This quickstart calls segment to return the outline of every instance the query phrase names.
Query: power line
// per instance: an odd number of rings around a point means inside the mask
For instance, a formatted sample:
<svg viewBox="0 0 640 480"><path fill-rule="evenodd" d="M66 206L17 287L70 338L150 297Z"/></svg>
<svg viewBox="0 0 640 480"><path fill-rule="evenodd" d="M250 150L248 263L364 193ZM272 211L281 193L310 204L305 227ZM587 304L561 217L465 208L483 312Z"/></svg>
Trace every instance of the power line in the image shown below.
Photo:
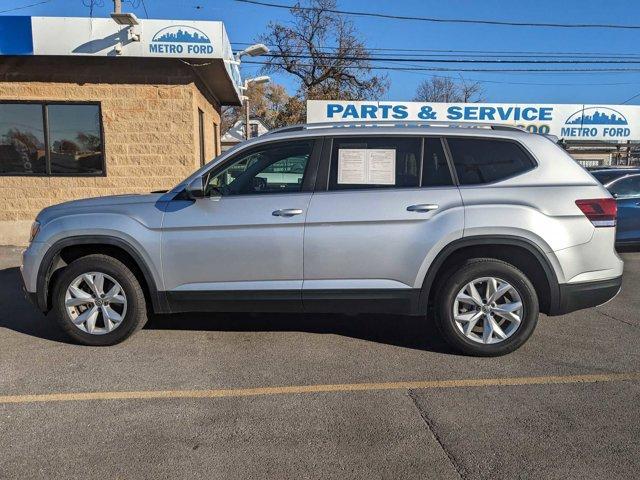
<svg viewBox="0 0 640 480"><path fill-rule="evenodd" d="M566 55L518 54L495 54L487 52L480 54L448 53L413 53L412 58L448 58L452 57L457 59L464 58L480 58L484 59L491 58L502 58L507 59L516 58L532 58L547 59L552 58L561 59L602 60L606 59L623 60L635 59L640 60L640 55L636 54L616 54L604 55L606 54L594 55L577 54L570 56ZM399 49L397 53L380 53L375 49L366 49L370 52L376 52L375 57L386 58L391 58L396 57L402 52ZM322 47L316 47L317 53L328 54L338 52L338 48ZM371 58L371 53L357 55L358 57ZM297 49L299 54L303 54L303 49ZM556 63L564 63L558 59Z"/></svg>
<svg viewBox="0 0 640 480"><path fill-rule="evenodd" d="M634 60L577 60L573 59L551 60L539 60L541 59L529 60L495 59L448 59L403 58L381 57L372 57L364 55L349 56L325 55L321 59L334 60L356 61L360 60L371 61L402 62L431 63L445 63L496 64L640 64L640 59ZM287 58L294 58L309 59L316 58L316 56L307 54L287 54ZM271 53L263 56L274 58L282 58L284 55Z"/></svg>
<svg viewBox="0 0 640 480"><path fill-rule="evenodd" d="M622 103L622 104L626 104L632 100L638 97L640 97L640 92L636 94L629 98L623 102Z"/></svg>
<svg viewBox="0 0 640 480"><path fill-rule="evenodd" d="M355 11L349 11L333 9L321 9L314 7L307 7L287 5L273 3L254 0L234 0L237 2L275 8L291 10L293 8L305 11L323 11L331 13L354 16L379 18L397 20L406 20L439 23L473 24L503 26L532 27L559 28L587 28L628 29L635 30L640 29L640 25L606 24L577 24L555 23L539 23L523 22L488 20L479 20L408 16L384 14L371 12Z"/></svg>
<svg viewBox="0 0 640 480"><path fill-rule="evenodd" d="M464 68L426 67L416 67L412 68L402 68L406 70L417 71L440 71L463 72L495 72L499 73L512 72L548 72L552 73L561 72L584 72L625 73L640 72L640 68L578 68L570 69L566 68L554 69L537 69L533 68L519 69L488 69ZM397 67L371 66L365 68L373 70L398 70ZM246 60L242 63L249 64L271 65L269 62L261 62ZM311 64L297 64L297 66L306 67L311 67L315 65ZM344 68L349 69L349 67Z"/></svg>
<svg viewBox="0 0 640 480"><path fill-rule="evenodd" d="M149 19L149 17L147 9L145 2L145 0L141 0L141 2L146 18Z"/></svg>
<svg viewBox="0 0 640 480"><path fill-rule="evenodd" d="M0 11L0 14L6 13L14 11L28 8L48 3L52 1L53 0L44 0L39 2L13 8Z"/></svg>
<svg viewBox="0 0 640 480"><path fill-rule="evenodd" d="M525 51L503 50L466 50L444 49L425 49L421 48L417 49L397 48L366 48L370 51L410 52L430 52L439 53L462 54L468 53L471 54L497 54L495 55L508 54L541 55L548 56L562 55L581 56L602 56L613 57L636 56L640 56L640 54L626 53L589 52L574 52L552 51ZM318 46L318 49L337 50L339 47L329 46ZM232 42L236 45L251 45L256 42ZM275 45L268 45L270 47L274 49Z"/></svg>

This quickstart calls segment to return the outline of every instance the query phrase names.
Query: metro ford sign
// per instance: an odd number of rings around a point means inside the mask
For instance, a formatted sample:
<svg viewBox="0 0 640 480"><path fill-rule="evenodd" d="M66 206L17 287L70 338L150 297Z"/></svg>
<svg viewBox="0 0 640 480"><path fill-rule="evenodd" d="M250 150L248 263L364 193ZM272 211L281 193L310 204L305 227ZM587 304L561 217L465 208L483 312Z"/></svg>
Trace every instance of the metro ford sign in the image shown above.
<svg viewBox="0 0 640 480"><path fill-rule="evenodd" d="M415 121L492 123L521 126L534 133L549 133L568 140L602 140L619 142L630 140L640 140L640 107L625 105L544 104L435 103L410 102L323 101L307 101L307 119L308 123L321 122L373 121L398 120Z"/></svg>
<svg viewBox="0 0 640 480"><path fill-rule="evenodd" d="M184 25L173 25L168 27L163 28L154 35L149 45L149 53L156 53L181 54L194 55L213 54L214 48L210 39L202 30Z"/></svg>

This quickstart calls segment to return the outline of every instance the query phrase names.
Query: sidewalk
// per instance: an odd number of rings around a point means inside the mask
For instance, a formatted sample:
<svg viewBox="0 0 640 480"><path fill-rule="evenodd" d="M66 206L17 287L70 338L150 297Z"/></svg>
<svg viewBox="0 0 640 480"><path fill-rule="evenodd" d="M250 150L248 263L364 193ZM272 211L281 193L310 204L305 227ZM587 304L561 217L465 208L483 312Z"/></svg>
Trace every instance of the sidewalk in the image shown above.
<svg viewBox="0 0 640 480"><path fill-rule="evenodd" d="M10 246L0 246L0 269L19 266L21 263L21 256L26 247Z"/></svg>

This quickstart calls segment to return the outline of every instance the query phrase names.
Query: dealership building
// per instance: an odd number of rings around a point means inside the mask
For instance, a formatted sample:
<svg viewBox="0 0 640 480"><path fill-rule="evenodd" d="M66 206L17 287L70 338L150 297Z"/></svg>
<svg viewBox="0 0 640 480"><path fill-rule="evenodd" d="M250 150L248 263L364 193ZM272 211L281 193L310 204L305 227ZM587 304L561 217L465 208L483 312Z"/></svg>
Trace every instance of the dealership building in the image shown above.
<svg viewBox="0 0 640 480"><path fill-rule="evenodd" d="M27 241L30 225L39 210L49 205L84 197L129 193L142 193L170 188L220 152L220 115L222 105L239 105L241 101L240 76L224 26L221 22L156 20L136 20L136 25L120 25L110 18L77 18L0 16L0 200L4 208L0 211L0 244L23 244Z"/></svg>

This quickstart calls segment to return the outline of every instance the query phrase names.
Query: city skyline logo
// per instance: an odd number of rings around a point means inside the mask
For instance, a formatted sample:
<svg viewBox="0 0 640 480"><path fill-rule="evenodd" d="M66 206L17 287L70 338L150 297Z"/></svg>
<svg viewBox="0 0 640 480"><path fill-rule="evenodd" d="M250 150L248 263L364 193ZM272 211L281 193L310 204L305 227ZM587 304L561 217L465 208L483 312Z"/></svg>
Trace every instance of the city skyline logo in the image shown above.
<svg viewBox="0 0 640 480"><path fill-rule="evenodd" d="M189 43L211 43L210 39L205 33L198 29L191 27L177 25L179 26L174 26L166 27L156 33L152 39L152 42L160 42Z"/></svg>
<svg viewBox="0 0 640 480"><path fill-rule="evenodd" d="M565 124L570 125L628 125L628 121L624 115L618 111L607 107L589 107L578 111L573 114L566 120Z"/></svg>
<svg viewBox="0 0 640 480"><path fill-rule="evenodd" d="M149 48L149 52L158 54L181 55L185 54L192 55L209 55L214 52L214 48L208 35L196 28L183 25L171 25L160 30L153 36Z"/></svg>

